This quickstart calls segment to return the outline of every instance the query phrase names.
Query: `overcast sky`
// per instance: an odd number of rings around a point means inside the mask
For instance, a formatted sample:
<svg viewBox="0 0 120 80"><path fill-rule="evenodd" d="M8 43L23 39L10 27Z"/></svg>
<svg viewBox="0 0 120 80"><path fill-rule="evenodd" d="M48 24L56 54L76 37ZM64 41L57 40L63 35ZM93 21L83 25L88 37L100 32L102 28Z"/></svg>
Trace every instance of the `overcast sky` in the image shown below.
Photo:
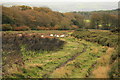
<svg viewBox="0 0 120 80"><path fill-rule="evenodd" d="M55 11L65 12L76 11L89 11L102 10L106 10L117 9L118 7L118 0L108 0L110 1L104 0L95 0L97 1L93 0L89 0L89 3L88 0L84 0L84 3L83 0L17 0L19 1L15 0L0 0L2 4L6 6L17 5L26 5L31 6L44 7L48 7Z"/></svg>

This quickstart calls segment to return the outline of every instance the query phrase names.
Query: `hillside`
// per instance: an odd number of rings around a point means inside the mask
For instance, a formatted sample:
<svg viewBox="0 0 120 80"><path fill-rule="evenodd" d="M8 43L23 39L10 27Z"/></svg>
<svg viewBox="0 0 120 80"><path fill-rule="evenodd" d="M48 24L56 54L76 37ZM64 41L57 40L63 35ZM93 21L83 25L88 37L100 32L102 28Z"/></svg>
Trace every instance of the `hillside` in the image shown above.
<svg viewBox="0 0 120 80"><path fill-rule="evenodd" d="M44 7L33 7L27 6L21 5L23 6L18 6L6 7L2 6L2 21L3 27L2 25L2 30L6 31L11 30L19 31L20 30L73 30L81 28L94 29L106 29L111 30L109 29L114 29L118 28L118 19L117 12L116 10L102 11L84 12L72 12L62 13L54 11L53 12L50 8Z"/></svg>
<svg viewBox="0 0 120 80"><path fill-rule="evenodd" d="M73 29L83 26L83 18L84 20L83 16L73 13L68 14L64 14L59 12L52 11L51 9L44 7L32 7L34 8L27 6L14 6L10 7L3 7L2 14L2 24L10 24L9 26L11 26L11 29L18 30L20 30L15 28L17 27L26 26L30 28L31 29ZM5 25L6 28L7 25Z"/></svg>

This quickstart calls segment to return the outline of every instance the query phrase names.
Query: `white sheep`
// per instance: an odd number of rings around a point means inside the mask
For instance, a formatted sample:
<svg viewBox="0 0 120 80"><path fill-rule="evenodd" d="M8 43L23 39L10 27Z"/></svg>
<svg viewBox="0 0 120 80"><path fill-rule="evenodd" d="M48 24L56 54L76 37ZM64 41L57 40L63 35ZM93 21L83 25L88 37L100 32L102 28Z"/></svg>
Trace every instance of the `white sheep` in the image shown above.
<svg viewBox="0 0 120 80"><path fill-rule="evenodd" d="M56 37L59 37L59 35L56 35Z"/></svg>
<svg viewBox="0 0 120 80"><path fill-rule="evenodd" d="M63 35L60 35L60 37L65 37L64 33Z"/></svg>
<svg viewBox="0 0 120 80"><path fill-rule="evenodd" d="M50 34L51 37L53 37L53 34Z"/></svg>
<svg viewBox="0 0 120 80"><path fill-rule="evenodd" d="M41 35L41 37L44 37L44 35Z"/></svg>

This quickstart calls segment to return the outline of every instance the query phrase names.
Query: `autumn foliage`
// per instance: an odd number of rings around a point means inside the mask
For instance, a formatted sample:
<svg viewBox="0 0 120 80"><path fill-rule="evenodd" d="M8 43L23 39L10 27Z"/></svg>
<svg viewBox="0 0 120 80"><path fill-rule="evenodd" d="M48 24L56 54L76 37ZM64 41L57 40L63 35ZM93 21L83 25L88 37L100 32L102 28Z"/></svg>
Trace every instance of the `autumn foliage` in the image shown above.
<svg viewBox="0 0 120 80"><path fill-rule="evenodd" d="M53 11L50 9L46 7L34 7L32 8L28 6L20 6L4 7L3 5L2 15L3 19L2 17L2 24L5 24L16 25L16 28L13 30L28 30L28 28L24 27L20 27L24 25L29 27L30 29L37 30L35 29L40 30L50 30L63 29L61 30L68 29L72 29L71 26L74 25L80 27L83 23L83 21L84 17L82 15L74 13L67 13L67 14L54 11Z"/></svg>
<svg viewBox="0 0 120 80"><path fill-rule="evenodd" d="M49 8L45 7L38 7L22 6L18 6L6 7L2 6L2 24L8 24L12 26L14 25L17 27L14 30L24 30L28 30L28 29L24 27L19 27L24 25L29 27L30 29L35 30L57 30L55 29L63 30L76 29L80 28L95 29L108 29L106 30L114 29L118 28L118 18L117 11L112 10L110 11L102 11L84 12L71 12L63 13L55 11L53 11ZM9 27L3 26L3 29L6 30L12 30L11 27ZM89 22L85 22L85 20L89 20Z"/></svg>

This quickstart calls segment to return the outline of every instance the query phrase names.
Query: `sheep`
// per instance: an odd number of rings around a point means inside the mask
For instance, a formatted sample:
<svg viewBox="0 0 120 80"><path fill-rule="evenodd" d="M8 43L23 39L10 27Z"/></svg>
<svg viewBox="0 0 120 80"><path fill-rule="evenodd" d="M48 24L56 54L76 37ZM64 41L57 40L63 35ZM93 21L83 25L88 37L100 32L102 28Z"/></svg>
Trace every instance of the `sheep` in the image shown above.
<svg viewBox="0 0 120 80"><path fill-rule="evenodd" d="M60 37L65 37L64 33L63 35L60 35Z"/></svg>
<svg viewBox="0 0 120 80"><path fill-rule="evenodd" d="M44 37L44 35L41 35L41 37Z"/></svg>
<svg viewBox="0 0 120 80"><path fill-rule="evenodd" d="M56 37L59 37L59 35L56 35Z"/></svg>
<svg viewBox="0 0 120 80"><path fill-rule="evenodd" d="M52 37L55 35L51 34L49 35Z"/></svg>

